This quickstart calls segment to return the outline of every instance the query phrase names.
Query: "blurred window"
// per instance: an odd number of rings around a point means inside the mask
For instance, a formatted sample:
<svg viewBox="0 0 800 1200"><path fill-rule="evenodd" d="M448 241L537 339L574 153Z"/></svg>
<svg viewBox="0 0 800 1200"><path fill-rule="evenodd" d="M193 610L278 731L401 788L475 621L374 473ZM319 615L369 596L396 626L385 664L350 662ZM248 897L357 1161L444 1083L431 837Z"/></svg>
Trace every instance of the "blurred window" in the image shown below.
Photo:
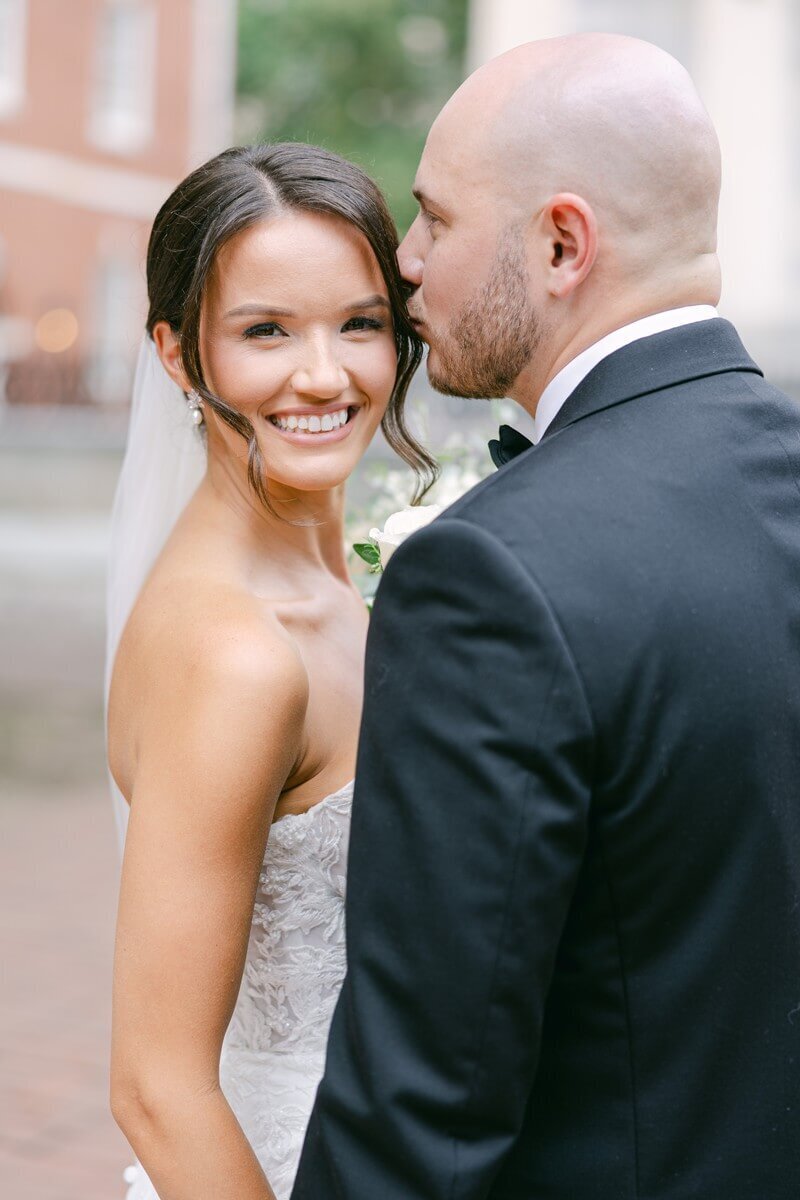
<svg viewBox="0 0 800 1200"><path fill-rule="evenodd" d="M27 7L27 0L0 0L0 116L7 116L19 108L24 98L25 75Z"/></svg>
<svg viewBox="0 0 800 1200"><path fill-rule="evenodd" d="M154 121L156 42L156 13L153 4L137 0L107 0L99 16L95 57L95 72L89 133L92 141L103 148L121 154L130 154L142 149L152 137Z"/></svg>

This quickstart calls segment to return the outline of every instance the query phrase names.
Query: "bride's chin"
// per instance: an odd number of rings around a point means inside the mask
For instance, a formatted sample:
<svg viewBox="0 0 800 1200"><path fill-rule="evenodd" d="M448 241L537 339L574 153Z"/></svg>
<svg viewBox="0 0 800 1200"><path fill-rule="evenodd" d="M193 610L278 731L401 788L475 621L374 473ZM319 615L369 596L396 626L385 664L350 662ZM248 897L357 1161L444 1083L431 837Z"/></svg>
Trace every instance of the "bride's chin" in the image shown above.
<svg viewBox="0 0 800 1200"><path fill-rule="evenodd" d="M345 484L352 474L357 462L324 465L320 464L314 469L310 469L308 464L280 464L273 461L272 468L267 468L268 486L277 492L282 491L286 493L316 493L333 492Z"/></svg>
<svg viewBox="0 0 800 1200"><path fill-rule="evenodd" d="M260 439L262 455L269 479L288 488L303 491L317 491L330 490L339 487L347 481L364 457L375 430L371 431L368 441L362 435L365 431L361 430L362 436L347 438L315 447L307 441L303 444L291 443L280 434L280 440L269 438Z"/></svg>

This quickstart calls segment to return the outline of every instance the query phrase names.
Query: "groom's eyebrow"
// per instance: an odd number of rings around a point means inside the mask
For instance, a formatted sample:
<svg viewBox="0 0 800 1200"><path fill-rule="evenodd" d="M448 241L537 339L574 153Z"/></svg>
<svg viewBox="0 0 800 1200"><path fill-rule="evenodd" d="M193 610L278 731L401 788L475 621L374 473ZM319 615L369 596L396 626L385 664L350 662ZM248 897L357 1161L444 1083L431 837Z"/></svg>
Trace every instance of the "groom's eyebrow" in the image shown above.
<svg viewBox="0 0 800 1200"><path fill-rule="evenodd" d="M438 204L426 195L420 188L415 186L412 190L412 194L419 204L421 208L426 209L433 207L440 209L442 206Z"/></svg>

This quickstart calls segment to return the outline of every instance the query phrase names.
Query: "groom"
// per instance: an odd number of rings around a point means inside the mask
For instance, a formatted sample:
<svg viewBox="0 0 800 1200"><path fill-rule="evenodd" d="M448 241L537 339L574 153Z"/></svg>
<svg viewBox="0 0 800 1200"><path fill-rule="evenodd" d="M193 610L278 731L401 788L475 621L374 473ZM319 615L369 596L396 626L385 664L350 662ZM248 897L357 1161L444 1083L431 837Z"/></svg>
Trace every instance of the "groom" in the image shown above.
<svg viewBox="0 0 800 1200"><path fill-rule="evenodd" d="M416 179L420 213L399 252L435 388L459 396L511 396L535 417L534 446L506 429L493 451L501 469L395 552L379 593L370 633L348 887L349 964L293 1200L795 1200L800 1194L800 407L764 381L730 324L715 315L721 280L715 250L720 161L714 131L683 68L655 47L630 39L592 35L524 45L476 72L449 103L432 129ZM767 210L752 214L765 265L782 250L781 232L770 227Z"/></svg>

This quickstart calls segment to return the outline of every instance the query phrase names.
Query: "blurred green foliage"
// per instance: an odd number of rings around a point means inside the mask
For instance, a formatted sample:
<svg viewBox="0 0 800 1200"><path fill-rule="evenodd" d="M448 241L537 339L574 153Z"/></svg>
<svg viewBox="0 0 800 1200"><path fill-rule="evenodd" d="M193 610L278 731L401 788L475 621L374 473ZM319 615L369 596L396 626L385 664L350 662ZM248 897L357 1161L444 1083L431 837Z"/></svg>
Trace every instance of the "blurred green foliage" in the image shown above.
<svg viewBox="0 0 800 1200"><path fill-rule="evenodd" d="M427 131L438 110L462 80L468 0L240 0L238 66L239 137L241 141L298 140L316 143L351 158L371 174L384 189L402 235L417 210L410 191Z"/></svg>

